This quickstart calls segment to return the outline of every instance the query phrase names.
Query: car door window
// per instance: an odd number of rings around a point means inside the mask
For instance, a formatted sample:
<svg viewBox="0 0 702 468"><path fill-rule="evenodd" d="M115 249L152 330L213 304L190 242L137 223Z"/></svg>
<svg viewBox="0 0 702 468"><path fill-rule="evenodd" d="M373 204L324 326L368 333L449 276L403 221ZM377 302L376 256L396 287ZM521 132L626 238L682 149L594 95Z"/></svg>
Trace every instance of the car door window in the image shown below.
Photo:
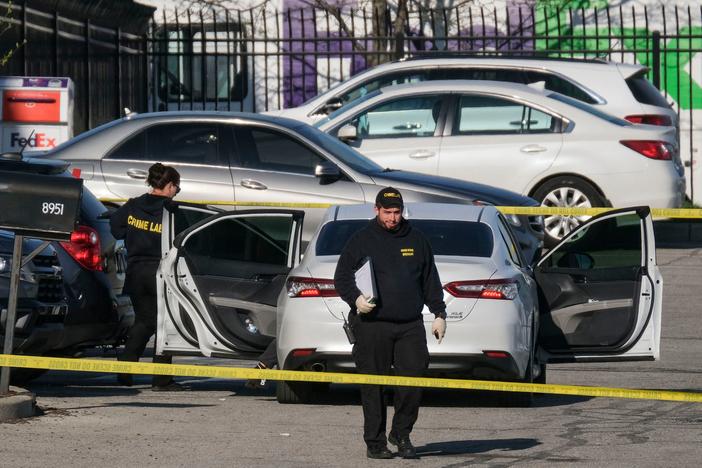
<svg viewBox="0 0 702 468"><path fill-rule="evenodd" d="M146 149L146 131L139 131L138 133L130 137L125 141L114 149L107 157L110 159L123 160L129 160L146 161L150 159Z"/></svg>
<svg viewBox="0 0 702 468"><path fill-rule="evenodd" d="M455 125L453 131L453 135L498 134L544 133L558 131L558 119L551 115L518 102L490 96L470 95L465 95L460 98L456 113Z"/></svg>
<svg viewBox="0 0 702 468"><path fill-rule="evenodd" d="M528 84L540 82L544 82L545 89L557 92L589 104L595 104L599 102L596 99L576 84L566 79L550 73L535 71L525 71L526 83Z"/></svg>
<svg viewBox="0 0 702 468"><path fill-rule="evenodd" d="M441 109L443 96L414 96L389 101L381 104L357 116L351 123L356 127L358 138L364 139L385 138L430 137L434 136Z"/></svg>
<svg viewBox="0 0 702 468"><path fill-rule="evenodd" d="M206 275L232 277L236 278L249 277L248 273L252 268L257 269L257 274L276 271L287 266L291 227L293 221L292 217L282 217L253 216L244 218L232 218L222 220L189 236L181 251L191 263L191 273L195 275Z"/></svg>
<svg viewBox="0 0 702 468"><path fill-rule="evenodd" d="M326 160L322 156L302 143L287 135L277 131L262 128L246 127L237 127L236 132L239 164L244 168L310 175L314 175L315 167Z"/></svg>
<svg viewBox="0 0 702 468"><path fill-rule="evenodd" d="M152 161L163 161L175 163L184 163L208 165L221 165L221 161L218 148L219 134L217 124L188 122L171 124L157 125L150 127L146 130L147 151Z"/></svg>
<svg viewBox="0 0 702 468"><path fill-rule="evenodd" d="M499 217L498 228L499 228L500 236L503 240L505 244L510 258L514 264L521 267L522 263L519 253L518 248L513 238L510 233L509 229L502 218L503 217Z"/></svg>
<svg viewBox="0 0 702 468"><path fill-rule="evenodd" d="M340 96L344 103L350 102L369 93L388 86L425 81L426 77L425 73L413 71L405 71L381 76L363 83L358 86L353 88Z"/></svg>

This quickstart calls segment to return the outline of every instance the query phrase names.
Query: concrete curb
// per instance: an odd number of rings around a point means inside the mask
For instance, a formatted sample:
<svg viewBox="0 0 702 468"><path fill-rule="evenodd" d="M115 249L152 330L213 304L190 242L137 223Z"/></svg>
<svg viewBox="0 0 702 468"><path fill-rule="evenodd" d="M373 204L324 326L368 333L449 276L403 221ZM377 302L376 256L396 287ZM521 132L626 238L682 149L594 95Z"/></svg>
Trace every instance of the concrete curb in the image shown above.
<svg viewBox="0 0 702 468"><path fill-rule="evenodd" d="M6 395L0 395L0 423L33 416L36 414L36 398L34 394L24 389L16 387L10 387L10 394Z"/></svg>

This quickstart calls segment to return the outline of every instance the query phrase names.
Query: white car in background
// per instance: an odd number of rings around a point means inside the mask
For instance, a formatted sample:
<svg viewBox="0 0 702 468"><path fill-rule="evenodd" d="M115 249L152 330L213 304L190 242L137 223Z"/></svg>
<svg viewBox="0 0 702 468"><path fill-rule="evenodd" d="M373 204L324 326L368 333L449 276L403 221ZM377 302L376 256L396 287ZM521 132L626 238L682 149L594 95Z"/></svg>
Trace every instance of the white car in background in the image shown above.
<svg viewBox="0 0 702 468"><path fill-rule="evenodd" d="M664 97L645 77L649 69L641 65L619 63L593 59L544 58L519 56L515 57L437 57L432 53L433 57L415 57L379 65L364 71L344 81L295 108L273 111L268 113L313 123L330 113L375 90L395 85L441 80L484 80L528 84L541 83L544 88L595 106L600 110L635 123L678 127L678 115Z"/></svg>
<svg viewBox="0 0 702 468"><path fill-rule="evenodd" d="M441 175L495 186L533 197L543 206L554 207L649 206L659 208L676 208L682 205L685 195L685 178L677 144L677 133L673 127L637 125L602 112L596 107L558 93L520 84L484 81L434 81L384 88L370 93L314 124L320 129L338 138L382 166L435 175ZM546 240L551 246L587 217L546 216L544 220Z"/></svg>
<svg viewBox="0 0 702 468"><path fill-rule="evenodd" d="M409 203L404 215L431 240L440 277L446 293L448 331L441 345L429 338L432 374L544 382L546 361L648 360L659 358L662 293L662 280L657 267L651 217L647 207L623 209L595 217L552 250L531 270L523 259L503 216L492 206ZM163 259L159 269L157 352L165 354L248 358L257 357L276 335L280 368L288 369L354 371L350 345L342 328L343 316L350 309L336 294L332 280L338 257L347 239L373 216L372 204L331 207L302 259L300 246L304 212L272 209L218 212L199 206L173 203L164 210L162 238ZM277 398L282 402L300 402L310 397L309 384L279 381ZM545 300L539 307L537 283ZM432 317L425 313L428 334Z"/></svg>

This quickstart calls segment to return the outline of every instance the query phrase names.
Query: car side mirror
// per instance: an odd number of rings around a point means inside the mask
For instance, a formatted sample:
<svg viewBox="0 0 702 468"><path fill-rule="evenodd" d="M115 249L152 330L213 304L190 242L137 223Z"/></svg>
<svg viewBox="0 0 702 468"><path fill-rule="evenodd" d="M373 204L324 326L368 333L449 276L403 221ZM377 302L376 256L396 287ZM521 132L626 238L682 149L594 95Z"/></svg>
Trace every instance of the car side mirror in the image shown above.
<svg viewBox="0 0 702 468"><path fill-rule="evenodd" d="M328 100L321 109L321 113L329 114L341 108L344 104L341 98L336 97Z"/></svg>
<svg viewBox="0 0 702 468"><path fill-rule="evenodd" d="M317 165L314 172L315 176L320 179L320 185L326 185L335 182L341 178L341 172L337 166L330 162L326 161Z"/></svg>
<svg viewBox="0 0 702 468"><path fill-rule="evenodd" d="M352 141L357 139L357 130L355 126L350 124L346 124L339 129L337 133L337 138L343 142L347 142Z"/></svg>

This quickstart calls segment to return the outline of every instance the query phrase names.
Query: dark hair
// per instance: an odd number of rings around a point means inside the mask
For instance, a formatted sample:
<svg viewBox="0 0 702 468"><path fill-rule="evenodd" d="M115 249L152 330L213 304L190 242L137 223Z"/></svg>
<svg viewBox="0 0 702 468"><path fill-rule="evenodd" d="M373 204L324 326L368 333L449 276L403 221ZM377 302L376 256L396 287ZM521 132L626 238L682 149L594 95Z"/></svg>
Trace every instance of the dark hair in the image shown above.
<svg viewBox="0 0 702 468"><path fill-rule="evenodd" d="M160 163L155 163L150 167L146 183L150 186L156 189L163 189L171 182L176 185L180 185L180 175L176 169L171 166L164 165Z"/></svg>

